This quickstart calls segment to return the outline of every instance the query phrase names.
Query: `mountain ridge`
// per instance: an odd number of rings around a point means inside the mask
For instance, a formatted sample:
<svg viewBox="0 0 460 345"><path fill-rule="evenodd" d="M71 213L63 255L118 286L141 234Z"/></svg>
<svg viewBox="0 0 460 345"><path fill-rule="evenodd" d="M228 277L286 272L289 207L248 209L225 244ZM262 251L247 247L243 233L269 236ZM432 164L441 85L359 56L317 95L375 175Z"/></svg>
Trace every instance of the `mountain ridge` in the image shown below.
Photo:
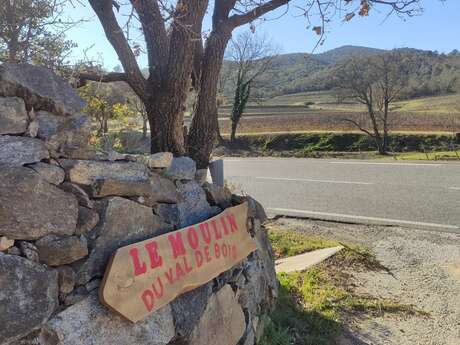
<svg viewBox="0 0 460 345"><path fill-rule="evenodd" d="M281 54L275 57L265 74L261 76L253 86L253 97L258 98L268 98L280 95L302 92L327 90L331 88L330 81L331 77L337 64L350 58L376 55L391 51L397 51L401 53L410 65L412 75L410 96L431 95L453 92L449 89L456 88L456 92L460 92L460 53L454 51L449 54L442 54L432 51L406 47L389 50L361 46L345 45L324 52L315 54L301 53L293 53ZM224 95L231 100L232 88L231 83L225 87ZM224 65L230 63L226 61Z"/></svg>

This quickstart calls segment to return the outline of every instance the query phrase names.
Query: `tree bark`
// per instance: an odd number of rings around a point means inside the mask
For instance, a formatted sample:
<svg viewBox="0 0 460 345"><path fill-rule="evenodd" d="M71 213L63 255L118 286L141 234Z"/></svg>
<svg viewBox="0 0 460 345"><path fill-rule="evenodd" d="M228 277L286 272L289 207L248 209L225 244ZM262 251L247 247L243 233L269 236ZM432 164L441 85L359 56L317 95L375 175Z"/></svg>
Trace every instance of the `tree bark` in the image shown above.
<svg viewBox="0 0 460 345"><path fill-rule="evenodd" d="M216 101L218 84L218 80L226 46L231 36L231 29L222 25L218 30L212 31L206 42L206 46L202 62L202 73L200 83L200 89L192 123L188 139L188 150L190 155L197 163L197 168L202 169L208 166L211 153L215 143L218 126L217 106Z"/></svg>
<svg viewBox="0 0 460 345"><path fill-rule="evenodd" d="M231 132L230 141L233 142L236 140L236 136L237 126L238 125L237 121L232 121L231 128Z"/></svg>
<svg viewBox="0 0 460 345"><path fill-rule="evenodd" d="M18 43L16 38L12 38L7 44L8 52L8 62L13 63L18 63L17 55L18 47Z"/></svg>
<svg viewBox="0 0 460 345"><path fill-rule="evenodd" d="M146 137L147 139L147 128L148 118L144 116L143 115L142 121L143 119L143 123L142 132L144 140Z"/></svg>
<svg viewBox="0 0 460 345"><path fill-rule="evenodd" d="M103 134L107 134L108 132L108 120L107 116L104 116L103 123L103 129L102 127Z"/></svg>
<svg viewBox="0 0 460 345"><path fill-rule="evenodd" d="M182 123L183 119L184 104L185 100L181 99L181 92L169 92L166 90L157 92L155 96L145 102L146 111L150 126L151 140L151 153L162 152L171 152L177 156L183 156L185 153L185 148Z"/></svg>

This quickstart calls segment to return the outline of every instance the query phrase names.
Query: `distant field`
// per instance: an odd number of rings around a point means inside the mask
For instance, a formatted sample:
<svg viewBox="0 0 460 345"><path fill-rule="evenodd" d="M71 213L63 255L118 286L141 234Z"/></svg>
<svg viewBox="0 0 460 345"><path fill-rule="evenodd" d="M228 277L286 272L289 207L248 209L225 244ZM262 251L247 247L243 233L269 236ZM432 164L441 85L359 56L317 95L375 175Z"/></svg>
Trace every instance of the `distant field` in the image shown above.
<svg viewBox="0 0 460 345"><path fill-rule="evenodd" d="M262 104L264 107L273 106L304 106L305 102L314 102L308 108L318 110L343 111L347 112L354 111L365 111L363 105L353 102L337 103L337 99L333 92L329 91L322 91L320 92L310 92L279 96L266 101ZM448 114L451 113L460 113L460 94L452 94L452 95L429 97L418 98L406 101L394 102L393 109L399 112Z"/></svg>
<svg viewBox="0 0 460 345"><path fill-rule="evenodd" d="M357 129L353 125L343 120L346 118L351 119L364 123L367 121L367 117L361 113L329 112L323 112L317 111L301 114L289 114L283 113L267 115L251 116L242 117L237 133L283 132L302 131L352 131ZM429 114L403 113L393 113L392 120L391 130L396 131L435 132L460 132L460 114L440 114L436 116ZM230 129L230 120L227 118L220 118L219 123L222 133L228 133Z"/></svg>
<svg viewBox="0 0 460 345"><path fill-rule="evenodd" d="M270 99L259 105L250 104L247 108L239 128L239 133L279 132L300 131L349 131L356 128L343 119L352 119L361 123L366 123L367 117L361 104L355 103L337 103L334 94L330 92L309 92L282 96ZM394 104L392 118L392 130L401 131L456 132L460 131L460 94L443 96L420 98L407 101L398 102ZM230 127L229 114L231 109L227 106L219 109L219 121L222 132L227 133ZM305 107L304 102L312 102L315 104Z"/></svg>

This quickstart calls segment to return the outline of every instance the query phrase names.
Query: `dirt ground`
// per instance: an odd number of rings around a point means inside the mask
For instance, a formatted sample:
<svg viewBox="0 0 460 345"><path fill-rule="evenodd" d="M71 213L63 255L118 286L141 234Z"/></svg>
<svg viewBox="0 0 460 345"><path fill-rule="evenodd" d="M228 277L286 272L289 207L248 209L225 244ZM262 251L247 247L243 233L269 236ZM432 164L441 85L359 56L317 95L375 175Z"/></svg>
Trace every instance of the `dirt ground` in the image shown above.
<svg viewBox="0 0 460 345"><path fill-rule="evenodd" d="M357 128L343 119L352 119L366 127L370 128L367 117L359 113L351 113L324 111L313 111L298 114L294 113L285 113L283 108L279 113L258 116L254 115L245 116L242 118L238 127L238 133L242 134L247 133L260 133L302 131L346 131L355 130ZM401 113L392 114L391 130L396 131L449 132L455 132L460 130L460 114L423 114ZM230 133L230 120L225 118L220 118L219 123L222 134Z"/></svg>
<svg viewBox="0 0 460 345"><path fill-rule="evenodd" d="M358 292L382 298L391 299L403 304L411 305L423 312L412 315L398 316L391 314L385 314L379 317L354 320L348 325L348 329L338 342L343 345L460 345L460 234L453 234L395 227L371 226L282 218L275 221L284 228L305 232L345 242L365 245L374 253L380 262L389 271L376 271L352 272L353 282Z"/></svg>

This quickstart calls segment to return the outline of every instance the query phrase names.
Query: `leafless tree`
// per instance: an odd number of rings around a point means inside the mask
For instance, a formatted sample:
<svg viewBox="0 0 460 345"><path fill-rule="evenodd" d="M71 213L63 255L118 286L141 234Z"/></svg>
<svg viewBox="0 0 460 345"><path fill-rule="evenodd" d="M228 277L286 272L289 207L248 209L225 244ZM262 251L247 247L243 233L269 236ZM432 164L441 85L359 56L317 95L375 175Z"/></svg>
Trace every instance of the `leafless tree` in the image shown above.
<svg viewBox="0 0 460 345"><path fill-rule="evenodd" d="M275 10L282 8L289 10L289 0L215 0L211 2L207 0L129 0L126 6L113 0L88 0L104 29L107 38L115 50L123 67L124 73L112 73L102 76L85 74L82 78L106 81L122 80L127 82L145 104L151 128L151 152L170 151L177 155L189 154L196 160L199 168L206 168L215 140L218 123L216 100L219 76L226 47L235 29L245 25L254 28L258 19ZM322 38L325 32L324 27L335 16L345 17L348 21L354 13L365 16L375 7L387 7L390 12L402 15L415 15L420 9L419 0L305 0L301 9L297 8L308 21L317 22L313 29ZM189 133L185 142L183 132L183 117L187 95L190 91L191 86L197 91L197 100ZM136 60L136 55L144 49L147 53L149 69L149 77L144 77ZM131 34L136 26L141 28L141 33L146 45L133 42L127 34ZM212 13L212 26L210 32L203 34L203 21L208 8ZM127 21L123 26L119 22L120 16L115 13L122 10L127 7Z"/></svg>
<svg viewBox="0 0 460 345"><path fill-rule="evenodd" d="M232 71L234 71L234 92L233 103L231 113L231 133L230 140L234 141L236 137L237 126L242 116L251 94L251 88L254 82L270 67L275 55L273 46L266 36L261 36L251 32L243 32L234 39L231 40L228 52L229 64Z"/></svg>
<svg viewBox="0 0 460 345"><path fill-rule="evenodd" d="M366 107L369 126L364 123L348 118L344 120L353 124L360 130L370 136L374 140L380 154L387 154L388 146L388 136L390 128L390 104L397 100L408 83L409 73L407 69L407 65L404 61L403 55L397 52L390 52L370 57L353 58L338 67L335 76L335 83L339 90L342 90L351 97Z"/></svg>

